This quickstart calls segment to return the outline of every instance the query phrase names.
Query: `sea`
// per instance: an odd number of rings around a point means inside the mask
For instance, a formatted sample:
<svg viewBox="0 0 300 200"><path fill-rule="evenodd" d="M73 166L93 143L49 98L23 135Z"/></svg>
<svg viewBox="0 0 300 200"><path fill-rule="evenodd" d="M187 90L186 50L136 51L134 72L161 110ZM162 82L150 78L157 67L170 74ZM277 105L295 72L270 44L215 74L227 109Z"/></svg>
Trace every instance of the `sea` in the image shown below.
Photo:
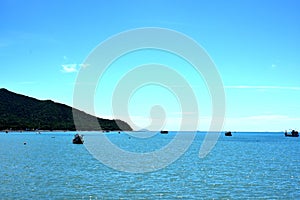
<svg viewBox="0 0 300 200"><path fill-rule="evenodd" d="M285 137L283 132L233 132L231 137L227 137L222 133L214 147L206 157L200 159L199 150L206 135L211 133L197 132L195 137L188 149L177 159L172 163L160 169L152 171L137 173L128 172L124 170L117 170L98 159L87 149L86 145L72 144L73 135L77 132L0 132L0 199L147 199L300 199L300 138ZM128 132L111 132L107 133L87 132L79 132L84 135L95 134L105 134L106 138L119 148L139 154L156 151L169 144L178 133L188 137L189 132L171 132L167 134L151 133L151 137L136 137ZM112 155L111 159L119 159Z"/></svg>

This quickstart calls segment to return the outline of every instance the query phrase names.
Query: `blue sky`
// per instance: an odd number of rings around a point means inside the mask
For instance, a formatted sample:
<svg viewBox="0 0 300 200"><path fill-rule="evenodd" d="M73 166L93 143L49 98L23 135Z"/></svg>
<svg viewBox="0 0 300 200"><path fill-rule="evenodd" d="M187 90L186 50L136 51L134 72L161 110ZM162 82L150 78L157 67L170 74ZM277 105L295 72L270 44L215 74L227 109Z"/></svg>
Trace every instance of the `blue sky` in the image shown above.
<svg viewBox="0 0 300 200"><path fill-rule="evenodd" d="M300 2L296 0L278 1L260 1L256 0L232 1L211 1L205 0L193 1L159 0L143 1L79 1L1 0L0 5L0 60L1 72L0 87L40 99L49 99L69 105L73 104L73 96L74 84L82 63L92 50L103 41L111 36L130 29L145 27L160 27L175 30L191 37L205 49L217 67L224 85L226 97L226 122L223 130L241 131L257 131L276 130L281 131L292 128L300 129L300 75ZM137 91L128 106L133 121L142 127L149 123L149 111L154 103L164 106L168 119L165 129L178 129L178 117L173 114L178 113L179 109L175 98L162 88L155 86L150 86L146 89ZM198 80L186 66L182 72L195 89L201 111L199 129L206 130L210 122L211 108L208 92L203 83L196 86L192 82ZM146 52L126 58L115 64L115 67L128 63L128 67L149 62L165 62L170 65L174 64L174 68L183 67L172 63L176 58L165 56L165 60L160 59L160 53ZM95 105L96 115L112 118L110 96L114 86L107 83L107 87L100 85L95 96L96 102L102 102ZM152 96L166 95L167 101L157 99ZM114 76L115 72L109 75Z"/></svg>

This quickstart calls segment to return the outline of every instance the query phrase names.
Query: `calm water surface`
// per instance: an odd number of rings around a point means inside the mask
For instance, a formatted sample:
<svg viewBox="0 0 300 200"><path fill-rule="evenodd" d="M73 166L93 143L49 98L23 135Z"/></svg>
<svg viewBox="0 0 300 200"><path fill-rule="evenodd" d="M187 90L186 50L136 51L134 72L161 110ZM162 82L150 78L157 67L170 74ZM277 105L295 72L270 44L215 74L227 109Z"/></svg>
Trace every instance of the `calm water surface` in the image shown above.
<svg viewBox="0 0 300 200"><path fill-rule="evenodd" d="M233 133L232 137L221 136L213 151L204 160L198 157L199 149L206 133L198 133L193 143L187 152L178 160L164 169L155 172L136 174L116 171L104 165L92 156L83 145L72 145L72 140L74 133L70 132L65 133L61 132L36 134L36 133L6 133L0 132L0 199L300 199L300 138L290 138L284 137L283 133ZM126 150L137 152L150 152L165 145L174 138L175 132L167 135L158 134L148 139L135 138L124 133L111 133L106 136L114 143ZM177 134L190 134L181 132Z"/></svg>

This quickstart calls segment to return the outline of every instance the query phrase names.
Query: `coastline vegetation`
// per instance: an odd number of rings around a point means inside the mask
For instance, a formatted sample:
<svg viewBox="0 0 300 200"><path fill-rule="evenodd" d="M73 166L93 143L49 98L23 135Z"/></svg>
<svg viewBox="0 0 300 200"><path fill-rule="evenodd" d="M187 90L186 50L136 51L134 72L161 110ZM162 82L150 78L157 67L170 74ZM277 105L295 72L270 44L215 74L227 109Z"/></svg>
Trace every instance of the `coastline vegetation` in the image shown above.
<svg viewBox="0 0 300 200"><path fill-rule="evenodd" d="M12 92L2 88L0 91L0 130L16 130L20 131L33 130L57 130L72 131L79 130L86 131L99 130L118 131L122 130L127 131L131 131L132 129L126 122L119 120L112 120L100 118L97 118L84 112L63 104L57 103L50 100L41 100L18 94ZM75 127L73 116L73 111L80 121ZM91 123L97 119L98 123Z"/></svg>

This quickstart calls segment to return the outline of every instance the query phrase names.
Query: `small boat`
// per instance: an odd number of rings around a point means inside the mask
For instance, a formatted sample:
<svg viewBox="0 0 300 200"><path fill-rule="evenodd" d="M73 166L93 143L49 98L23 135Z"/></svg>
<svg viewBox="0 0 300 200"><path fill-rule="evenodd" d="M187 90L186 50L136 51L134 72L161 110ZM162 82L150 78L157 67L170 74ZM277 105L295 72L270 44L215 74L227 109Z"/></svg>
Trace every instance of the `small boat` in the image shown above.
<svg viewBox="0 0 300 200"><path fill-rule="evenodd" d="M226 133L225 131L225 136L232 136L232 135L231 131L227 131Z"/></svg>
<svg viewBox="0 0 300 200"><path fill-rule="evenodd" d="M72 144L83 144L84 143L83 136L78 134L77 133L74 137L72 142L74 143Z"/></svg>
<svg viewBox="0 0 300 200"><path fill-rule="evenodd" d="M298 131L292 130L289 134L286 130L285 132L285 136L288 137L299 137L299 135Z"/></svg>
<svg viewBox="0 0 300 200"><path fill-rule="evenodd" d="M168 131L161 130L160 133L163 134L168 134Z"/></svg>

